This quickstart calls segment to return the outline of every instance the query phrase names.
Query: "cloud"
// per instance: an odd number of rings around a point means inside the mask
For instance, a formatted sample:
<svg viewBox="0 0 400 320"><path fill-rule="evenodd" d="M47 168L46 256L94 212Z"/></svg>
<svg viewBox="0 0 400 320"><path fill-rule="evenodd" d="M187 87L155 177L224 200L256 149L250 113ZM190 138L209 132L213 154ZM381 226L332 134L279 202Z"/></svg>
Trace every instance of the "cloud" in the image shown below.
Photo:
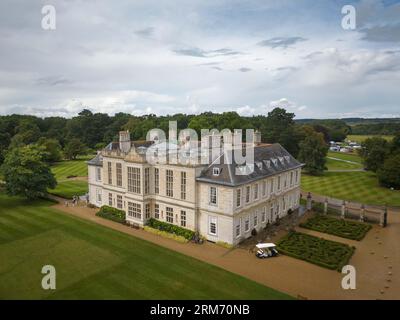
<svg viewBox="0 0 400 320"><path fill-rule="evenodd" d="M72 82L72 81L63 77L59 76L48 76L50 77L45 77L36 79L35 83L39 85L46 86L54 86L67 84L71 84Z"/></svg>
<svg viewBox="0 0 400 320"><path fill-rule="evenodd" d="M251 116L255 114L256 110L256 109L251 107L247 105L245 106L236 108L236 111L239 115L244 116Z"/></svg>
<svg viewBox="0 0 400 320"><path fill-rule="evenodd" d="M239 55L243 53L227 48L222 48L214 50L204 50L200 48L196 47L190 47L186 48L174 49L173 52L179 55L196 57L207 58L223 56L226 56Z"/></svg>
<svg viewBox="0 0 400 320"><path fill-rule="evenodd" d="M307 106L304 105L298 106L297 105L295 102L291 101L286 98L281 98L281 99L273 101L270 102L269 107L271 110L275 108L282 108L292 112L295 111L303 111L307 109Z"/></svg>
<svg viewBox="0 0 400 320"><path fill-rule="evenodd" d="M276 37L265 40L262 41L258 43L259 46L275 48L283 48L285 49L290 46L297 44L297 43L307 41L308 39L301 37L296 37Z"/></svg>
<svg viewBox="0 0 400 320"><path fill-rule="evenodd" d="M374 42L400 42L400 23L397 24L389 25L388 24L384 25L374 26L367 28L360 29L361 34L363 34L362 40L364 40Z"/></svg>
<svg viewBox="0 0 400 320"><path fill-rule="evenodd" d="M238 71L243 72L248 72L252 70L251 68L243 67L242 67L238 69Z"/></svg>
<svg viewBox="0 0 400 320"><path fill-rule="evenodd" d="M152 36L153 36L155 29L154 27L148 27L138 30L134 31L135 34L141 37L148 38Z"/></svg>

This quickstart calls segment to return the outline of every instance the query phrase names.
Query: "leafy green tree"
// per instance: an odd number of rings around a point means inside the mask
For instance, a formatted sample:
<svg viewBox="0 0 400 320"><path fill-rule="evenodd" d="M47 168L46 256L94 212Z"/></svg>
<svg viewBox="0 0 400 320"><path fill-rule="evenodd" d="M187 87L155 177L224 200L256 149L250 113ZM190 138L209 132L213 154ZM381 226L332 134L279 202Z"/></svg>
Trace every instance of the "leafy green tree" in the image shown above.
<svg viewBox="0 0 400 320"><path fill-rule="evenodd" d="M4 177L6 185L6 192L11 195L20 195L30 199L38 198L46 194L48 188L55 188L57 183L56 180L49 167L43 160L46 152L41 147L34 145L29 145L12 149L7 153L3 164L0 169Z"/></svg>
<svg viewBox="0 0 400 320"><path fill-rule="evenodd" d="M358 152L363 159L364 165L366 169L375 172L382 166L389 152L389 147L388 143L385 139L378 137L372 137L374 138L369 138L365 140L362 144L362 149Z"/></svg>
<svg viewBox="0 0 400 320"><path fill-rule="evenodd" d="M315 131L310 127L304 127L305 137L300 143L300 147L298 159L305 164L304 169L309 173L313 175L317 175L322 173L325 169L326 160L326 156L328 151L328 147L324 140L323 134Z"/></svg>
<svg viewBox="0 0 400 320"><path fill-rule="evenodd" d="M78 139L74 138L75 139L71 139L66 145L64 149L64 153L66 158L71 160L75 160L79 154L80 155L85 154L87 149L86 150L86 146Z"/></svg>
<svg viewBox="0 0 400 320"><path fill-rule="evenodd" d="M398 132L393 138L391 144L391 153L393 154L400 153L400 132Z"/></svg>
<svg viewBox="0 0 400 320"><path fill-rule="evenodd" d="M388 157L385 161L383 165L377 172L377 176L381 185L390 188L400 189L400 154L395 154L397 155L392 155Z"/></svg>
<svg viewBox="0 0 400 320"><path fill-rule="evenodd" d="M50 163L59 161L62 159L62 155L60 143L56 139L46 138L43 137L38 140L38 145L43 147L46 152L45 156L44 157L44 161L48 162Z"/></svg>

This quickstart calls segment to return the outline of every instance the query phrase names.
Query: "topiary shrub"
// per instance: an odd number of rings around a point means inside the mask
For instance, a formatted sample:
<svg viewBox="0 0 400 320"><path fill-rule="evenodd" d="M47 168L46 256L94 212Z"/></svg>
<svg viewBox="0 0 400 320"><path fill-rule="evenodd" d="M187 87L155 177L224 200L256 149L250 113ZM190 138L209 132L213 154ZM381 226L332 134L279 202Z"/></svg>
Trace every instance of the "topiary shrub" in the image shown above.
<svg viewBox="0 0 400 320"><path fill-rule="evenodd" d="M121 210L108 206L105 205L100 208L100 209L96 214L96 215L119 223L125 224L126 219L126 215L125 211Z"/></svg>
<svg viewBox="0 0 400 320"><path fill-rule="evenodd" d="M150 218L147 223L148 226L154 229L156 229L174 234L181 236L188 240L190 240L194 237L195 233L194 231L183 228L169 223L163 222L153 218Z"/></svg>

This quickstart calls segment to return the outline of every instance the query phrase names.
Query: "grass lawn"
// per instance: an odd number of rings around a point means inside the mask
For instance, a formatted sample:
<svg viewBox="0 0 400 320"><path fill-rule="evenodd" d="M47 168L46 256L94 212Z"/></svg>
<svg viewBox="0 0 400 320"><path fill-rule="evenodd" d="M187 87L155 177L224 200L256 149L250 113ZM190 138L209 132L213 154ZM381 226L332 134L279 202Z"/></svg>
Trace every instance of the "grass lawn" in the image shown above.
<svg viewBox="0 0 400 320"><path fill-rule="evenodd" d="M346 138L346 140L348 140L356 142L361 143L367 139L368 138L376 137L380 137L386 139L387 141L391 141L393 137L394 136L388 135L348 135Z"/></svg>
<svg viewBox="0 0 400 320"><path fill-rule="evenodd" d="M0 193L0 299L289 299L289 296L242 277L206 263L128 235L60 212L50 207L47 201L28 202L19 198L6 196ZM53 265L56 269L57 290L42 290L41 285L42 275L41 270L44 265Z"/></svg>
<svg viewBox="0 0 400 320"><path fill-rule="evenodd" d="M398 190L393 191L389 189L379 186L375 173L369 172L326 172L320 176L313 176L305 174L302 174L301 181L301 186L304 191L307 191L336 198L368 204L396 206L400 206L400 191Z"/></svg>
<svg viewBox="0 0 400 320"><path fill-rule="evenodd" d="M51 166L51 169L57 180L58 184L56 188L52 190L49 190L50 193L64 198L71 199L75 195L82 195L88 193L88 184L86 181L74 180L70 180L66 177L71 176L84 177L88 176L87 167L86 161L94 156L85 156L79 158L76 160L67 160L56 163Z"/></svg>
<svg viewBox="0 0 400 320"><path fill-rule="evenodd" d="M328 155L326 156L330 157L348 161L355 162L361 164L362 164L362 159L358 154L354 153L346 153L338 152L328 151Z"/></svg>
<svg viewBox="0 0 400 320"><path fill-rule="evenodd" d="M350 163L338 160L327 158L326 165L326 166L328 169L329 170L348 170L361 169L364 167L360 164Z"/></svg>
<svg viewBox="0 0 400 320"><path fill-rule="evenodd" d="M70 180L68 181L64 181L58 182L57 187L54 189L49 190L49 193L67 199L72 199L73 195L78 195L78 196L86 194L88 191L88 185L87 181L74 180Z"/></svg>
<svg viewBox="0 0 400 320"><path fill-rule="evenodd" d="M284 254L330 269L341 271L342 267L347 264L354 252L355 249L345 244L340 243L297 232L291 232L282 238L277 245L279 251Z"/></svg>
<svg viewBox="0 0 400 320"><path fill-rule="evenodd" d="M364 238L367 232L371 229L371 225L364 223L358 222L335 218L318 214L310 218L305 222L299 225L301 227L325 233L334 235L345 238L356 240L360 240Z"/></svg>

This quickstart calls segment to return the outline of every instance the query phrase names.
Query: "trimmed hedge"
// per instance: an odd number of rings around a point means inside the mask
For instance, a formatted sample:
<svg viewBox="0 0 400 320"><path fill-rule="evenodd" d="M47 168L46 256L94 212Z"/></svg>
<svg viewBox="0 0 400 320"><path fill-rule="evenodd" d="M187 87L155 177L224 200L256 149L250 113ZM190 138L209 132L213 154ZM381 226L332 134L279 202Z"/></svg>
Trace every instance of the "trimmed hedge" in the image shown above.
<svg viewBox="0 0 400 320"><path fill-rule="evenodd" d="M171 239L181 243L187 243L189 240L181 236L164 231L158 230L160 229L155 229L151 227L146 225L145 227L144 225L144 230L151 233L161 236L165 238Z"/></svg>
<svg viewBox="0 0 400 320"><path fill-rule="evenodd" d="M126 213L122 210L117 209L109 206L103 205L100 209L96 214L96 215L119 223L125 224L126 220Z"/></svg>
<svg viewBox="0 0 400 320"><path fill-rule="evenodd" d="M305 222L300 224L300 228L301 227L325 233L330 234L341 237L359 241L363 239L368 231L373 227L368 224L360 222L344 220L326 216L320 215L316 215L310 218Z"/></svg>
<svg viewBox="0 0 400 320"><path fill-rule="evenodd" d="M174 234L178 236L181 236L188 240L192 239L195 233L195 232L175 225L157 220L153 218L152 218L148 220L147 224L149 227Z"/></svg>
<svg viewBox="0 0 400 320"><path fill-rule="evenodd" d="M297 232L290 232L278 242L277 247L280 252L289 256L309 262L329 269L341 271L344 265L347 265L356 248L348 245Z"/></svg>

